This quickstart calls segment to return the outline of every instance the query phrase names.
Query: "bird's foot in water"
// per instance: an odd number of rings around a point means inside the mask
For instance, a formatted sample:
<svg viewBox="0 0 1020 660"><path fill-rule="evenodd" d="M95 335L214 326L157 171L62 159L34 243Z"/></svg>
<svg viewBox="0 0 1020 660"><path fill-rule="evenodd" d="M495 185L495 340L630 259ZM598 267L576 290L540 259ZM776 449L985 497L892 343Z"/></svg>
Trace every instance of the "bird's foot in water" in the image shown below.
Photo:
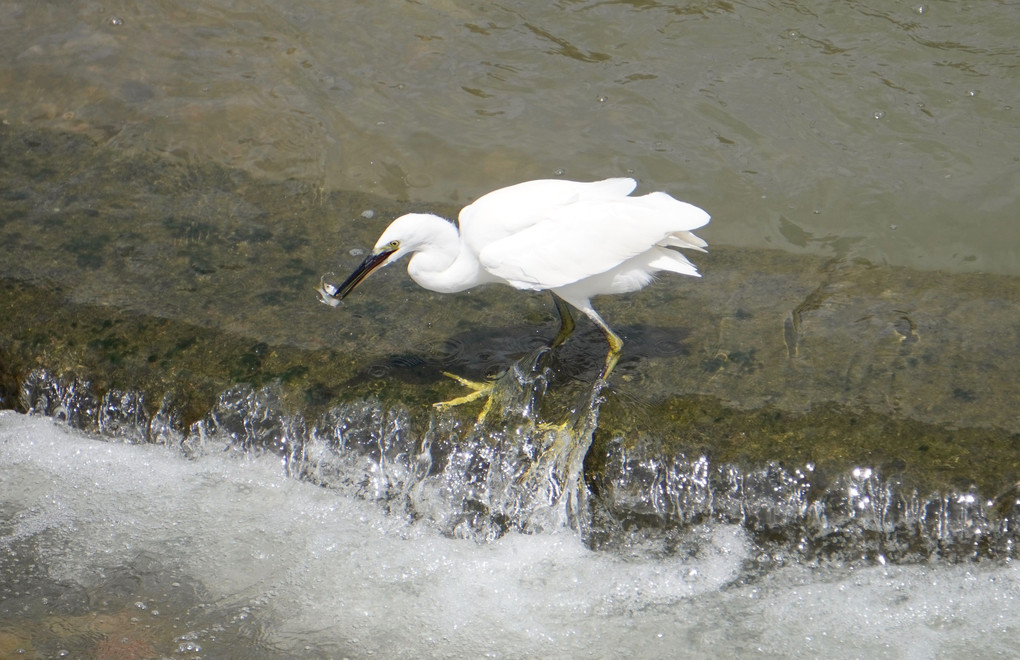
<svg viewBox="0 0 1020 660"><path fill-rule="evenodd" d="M434 403L433 407L441 411L457 406L474 401L485 396L486 402L477 419L477 423L483 423L492 405L492 394L496 381L472 381L448 372L443 372L444 375L454 380L473 391L465 395L446 401Z"/></svg>
<svg viewBox="0 0 1020 660"><path fill-rule="evenodd" d="M540 374L539 359L548 351L548 347L542 347L517 360L501 373L486 381L473 381L448 372L442 373L471 390L468 394L446 401L433 404L436 409L444 410L485 397L486 401L477 419L477 424L482 424L491 410L495 407L502 414L520 414L526 419L530 418L544 390L545 380Z"/></svg>
<svg viewBox="0 0 1020 660"><path fill-rule="evenodd" d="M547 479L549 474L565 475L572 470L581 469L587 449L590 445L597 425L600 393L605 386L604 380L600 379L586 392L576 408L560 423L543 422L536 425L534 429L542 435L538 440L541 448L528 468L516 477L516 483L521 484Z"/></svg>
<svg viewBox="0 0 1020 660"><path fill-rule="evenodd" d="M531 485L537 487L541 484L556 482L563 486L570 472L583 464L583 459L591 440L591 434L585 435L578 433L577 420L567 420L559 424L541 423L535 426L537 433L535 437L540 447L530 464L515 477L514 481L517 486Z"/></svg>

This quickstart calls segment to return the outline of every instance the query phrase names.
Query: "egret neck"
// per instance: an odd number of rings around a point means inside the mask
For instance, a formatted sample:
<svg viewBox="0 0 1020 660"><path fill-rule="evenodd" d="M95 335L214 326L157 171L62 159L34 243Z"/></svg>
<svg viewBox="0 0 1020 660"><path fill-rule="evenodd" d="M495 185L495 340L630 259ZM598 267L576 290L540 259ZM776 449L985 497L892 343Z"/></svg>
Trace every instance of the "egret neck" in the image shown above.
<svg viewBox="0 0 1020 660"><path fill-rule="evenodd" d="M410 214L402 217L408 219L408 224L416 227L415 236L402 242L399 250L388 260L387 264L395 261L405 252L413 252L407 270L412 279L425 289L441 293L451 293L463 291L480 284L500 281L483 270L475 254L466 243L462 242L457 228L444 218L430 214Z"/></svg>

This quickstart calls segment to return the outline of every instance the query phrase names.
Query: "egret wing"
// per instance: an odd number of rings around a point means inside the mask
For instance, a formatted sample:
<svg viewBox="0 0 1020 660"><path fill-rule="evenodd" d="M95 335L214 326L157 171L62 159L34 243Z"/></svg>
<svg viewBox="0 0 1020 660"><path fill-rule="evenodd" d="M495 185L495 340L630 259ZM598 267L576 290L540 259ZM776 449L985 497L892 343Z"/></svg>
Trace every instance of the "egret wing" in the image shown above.
<svg viewBox="0 0 1020 660"><path fill-rule="evenodd" d="M705 243L688 231L708 223L709 215L699 208L674 199L663 192L637 197L570 204L545 214L542 219L521 231L489 244L478 255L484 269L518 288L539 290L560 287L610 270L631 258L648 251L657 245L679 245L699 249Z"/></svg>
<svg viewBox="0 0 1020 660"><path fill-rule="evenodd" d="M461 210L458 220L461 236L477 255L490 243L510 236L540 222L558 209L578 203L626 198L636 188L636 182L629 178L613 178L594 182L579 182L555 179L529 181L492 191Z"/></svg>

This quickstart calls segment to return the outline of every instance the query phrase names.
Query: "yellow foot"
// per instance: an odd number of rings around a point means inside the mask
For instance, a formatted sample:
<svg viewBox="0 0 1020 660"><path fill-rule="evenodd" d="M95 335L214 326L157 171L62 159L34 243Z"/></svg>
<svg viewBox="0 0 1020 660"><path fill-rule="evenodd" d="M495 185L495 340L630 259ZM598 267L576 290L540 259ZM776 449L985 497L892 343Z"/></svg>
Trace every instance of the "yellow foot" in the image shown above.
<svg viewBox="0 0 1020 660"><path fill-rule="evenodd" d="M537 425L537 429L544 433L555 433L557 438L559 438L573 429L574 424L572 424L569 420L556 424L549 422L541 422Z"/></svg>
<svg viewBox="0 0 1020 660"><path fill-rule="evenodd" d="M536 426L536 430L543 434L546 445L527 469L515 478L515 483L522 484L539 479L545 480L549 478L550 473L555 473L563 469L570 461L574 452L580 447L583 451L587 451L588 443L579 443L580 438L577 433L576 423L568 420L559 424L547 423L541 423Z"/></svg>
<svg viewBox="0 0 1020 660"><path fill-rule="evenodd" d="M478 424L483 423L492 405L492 400L491 395L494 385L493 381L478 382L469 380L447 372L443 372L444 375L454 380L473 391L466 395L449 400L433 404L433 407L439 410L446 410L452 407L471 402L482 397L486 397L486 402L481 411L477 419Z"/></svg>

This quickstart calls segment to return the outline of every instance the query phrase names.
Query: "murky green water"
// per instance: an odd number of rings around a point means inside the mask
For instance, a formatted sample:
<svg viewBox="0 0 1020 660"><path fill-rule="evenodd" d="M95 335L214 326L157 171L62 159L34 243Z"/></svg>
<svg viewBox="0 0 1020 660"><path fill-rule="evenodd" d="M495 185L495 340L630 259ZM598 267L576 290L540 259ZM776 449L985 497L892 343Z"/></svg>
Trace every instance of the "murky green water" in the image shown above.
<svg viewBox="0 0 1020 660"><path fill-rule="evenodd" d="M704 234L712 245L765 246L921 268L1016 273L1019 158L1016 153L1017 101L1020 97L1014 4L999 2L714 2L398 3L272 2L253 7L210 0L187 2L1 2L0 6L3 118L85 132L111 147L163 154L182 163L216 162L270 178L300 180L327 191L344 188L412 200L461 204L499 185L562 173L577 179L634 174L646 189L662 189L709 209L716 219ZM336 228L356 218L338 216Z"/></svg>

